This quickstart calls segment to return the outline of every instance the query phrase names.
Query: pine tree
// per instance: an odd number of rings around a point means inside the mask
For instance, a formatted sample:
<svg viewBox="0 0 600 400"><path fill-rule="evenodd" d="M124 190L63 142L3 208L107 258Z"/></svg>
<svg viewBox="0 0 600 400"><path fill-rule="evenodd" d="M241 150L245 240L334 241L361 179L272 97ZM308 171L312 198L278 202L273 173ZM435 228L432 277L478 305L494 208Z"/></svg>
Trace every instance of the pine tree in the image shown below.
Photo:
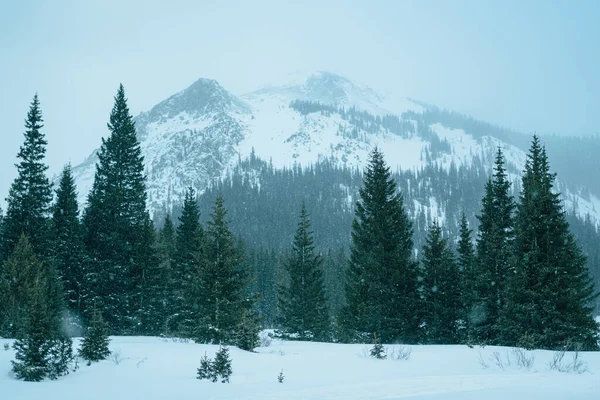
<svg viewBox="0 0 600 400"><path fill-rule="evenodd" d="M12 252L22 234L26 235L30 240L36 255L43 258L48 256L50 246L49 217L50 204L52 200L52 193L51 184L45 174L48 168L44 161L47 142L44 135L41 131L43 119L37 94L33 98L25 123L26 130L24 134L25 140L18 153L17 177L11 185L7 199L7 208L3 223L3 240L0 252L0 259L7 258Z"/></svg>
<svg viewBox="0 0 600 400"><path fill-rule="evenodd" d="M598 325L592 318L592 301L595 297L593 285L588 275L585 258L570 232L559 194L552 191L555 174L551 173L545 149L535 135L528 155L522 180L522 190L516 216L515 231L515 271L509 283L509 295L500 320L501 343L508 345L518 345L531 348L562 349L560 348L594 350L598 349Z"/></svg>
<svg viewBox="0 0 600 400"><path fill-rule="evenodd" d="M83 219L85 231L85 245L92 261L91 270L86 278L90 292L87 296L87 316L91 314L91 304L100 307L113 333L139 333L143 326L144 300L146 263L153 258L153 248L150 218L146 209L146 193L143 158L132 118L128 108L123 86L121 85L116 96L108 125L110 136L102 141L102 145L99 151L94 180Z"/></svg>
<svg viewBox="0 0 600 400"><path fill-rule="evenodd" d="M190 285L194 273L194 269L198 262L202 258L202 254L204 235L204 230L199 220L200 214L194 189L190 186L185 194L182 212L176 232L176 248L174 260L173 280L174 302L173 308L178 315L175 322L179 333L190 337L192 328L194 324L190 302L186 301L186 293L191 290Z"/></svg>
<svg viewBox="0 0 600 400"><path fill-rule="evenodd" d="M191 307L194 324L191 328L193 337L198 342L234 344L237 332L237 327L242 315L253 307L253 301L246 296L246 291L248 284L248 274L243 264L243 257L235 243L226 219L227 211L224 206L222 196L218 196L210 216L205 241L205 247L202 253L196 256L191 286L186 290L187 302Z"/></svg>
<svg viewBox="0 0 600 400"><path fill-rule="evenodd" d="M458 256L458 263L459 273L461 280L460 286L461 296L461 302L460 317L463 322L463 328L466 328L465 337L468 343L472 343L470 328L471 328L469 315L471 306L474 302L475 286L476 277L474 269L475 265L475 252L472 239L472 230L469 228L465 214L463 212L459 229L459 240L457 248Z"/></svg>
<svg viewBox="0 0 600 400"><path fill-rule="evenodd" d="M84 283L85 253L81 226L79 219L79 213L76 188L70 164L63 169L58 189L56 191L56 201L52 209L52 225L53 235L52 260L60 276L65 292L66 306L79 317L82 311L82 287Z"/></svg>
<svg viewBox="0 0 600 400"><path fill-rule="evenodd" d="M515 207L514 200L510 194L510 183L507 179L502 151L498 149L494 170L493 179L489 180L485 188L485 195L482 201L482 213L478 216L480 224L477 240L477 252L475 268L475 297L469 313L471 330L474 340L479 343L497 343L498 339L497 325L499 314L505 300L506 282L511 270L512 243L514 239L513 212Z"/></svg>
<svg viewBox="0 0 600 400"><path fill-rule="evenodd" d="M159 259L160 280L162 283L157 298L160 308L158 312L159 318L162 323L161 335L167 337L171 334L174 321L176 317L177 310L175 306L174 279L174 274L176 247L176 242L175 229L171 218L167 213L163 226L159 232L157 244L158 248L157 251Z"/></svg>
<svg viewBox="0 0 600 400"><path fill-rule="evenodd" d="M242 317L237 329L235 345L242 350L253 352L255 348L259 346L260 340L259 334L260 330L259 318L257 313L244 310Z"/></svg>
<svg viewBox="0 0 600 400"><path fill-rule="evenodd" d="M109 346L110 340L108 334L108 329L102 317L101 311L94 307L92 318L82 341L79 351L79 355L90 363L100 361L106 359L110 354Z"/></svg>
<svg viewBox="0 0 600 400"><path fill-rule="evenodd" d="M52 339L55 335L56 323L56 318L46 301L47 283L40 272L33 280L31 290L31 298L27 305L24 329L14 344L15 354L16 361L12 361L13 371L18 379L29 381L40 381L48 376L51 360Z"/></svg>
<svg viewBox="0 0 600 400"><path fill-rule="evenodd" d="M229 383L229 379L232 374L232 361L229 356L229 350L226 346L222 346L216 354L215 359L213 365L213 377L221 377L221 383Z"/></svg>
<svg viewBox="0 0 600 400"><path fill-rule="evenodd" d="M387 356L385 352L385 349L383 345L377 337L375 333L374 335L374 344L372 348L370 350L369 355L373 358L382 360L387 358Z"/></svg>
<svg viewBox="0 0 600 400"><path fill-rule="evenodd" d="M460 297L459 276L458 269L451 251L447 244L447 240L442 237L441 227L434 221L429 230L426 242L422 252L422 284L421 293L423 305L423 317L426 340L430 343L436 343L451 344L459 342Z"/></svg>
<svg viewBox="0 0 600 400"><path fill-rule="evenodd" d="M205 379L209 379L213 380L213 383L217 379L216 375L214 371L212 360L207 357L206 353L201 359L200 366L197 370L197 379L201 380Z"/></svg>
<svg viewBox="0 0 600 400"><path fill-rule="evenodd" d="M4 306L0 308L0 333L7 337L19 337L23 335L27 326L28 307L34 295L34 282L41 276L45 279L43 283L46 289L45 296L46 306L52 310L52 315L57 315L60 311L62 305L61 290L57 277L52 267L43 265L36 256L29 240L23 234L12 254L7 261L1 277Z"/></svg>
<svg viewBox="0 0 600 400"><path fill-rule="evenodd" d="M14 372L18 379L29 381L40 381L47 377L54 379L66 374L73 359L72 350L72 340L61 332L62 290L56 271L50 266L45 266L38 261L26 237L22 235L9 261L9 271L14 267L26 271L22 276L17 275L21 292L19 316L17 334L17 339L14 344L16 361L12 361ZM16 298L13 293L12 300Z"/></svg>
<svg viewBox="0 0 600 400"><path fill-rule="evenodd" d="M292 250L285 264L285 268L289 276L289 283L279 289L279 304L281 315L282 334L286 337L291 337L303 340L330 340L330 323L322 268L323 260L321 256L316 254L311 226L306 206L302 203L298 226L294 239Z"/></svg>
<svg viewBox="0 0 600 400"><path fill-rule="evenodd" d="M396 185L380 151L376 148L371 154L370 160L364 176L364 186L360 191L360 198L356 204L355 217L352 227L352 245L346 285L346 305L342 310L339 323L348 332L350 340L368 340L368 335L375 332L382 341L396 341L413 342L418 340L419 333L417 279L417 265L412 256L413 247L411 222L403 208L403 199L401 194L397 192Z"/></svg>

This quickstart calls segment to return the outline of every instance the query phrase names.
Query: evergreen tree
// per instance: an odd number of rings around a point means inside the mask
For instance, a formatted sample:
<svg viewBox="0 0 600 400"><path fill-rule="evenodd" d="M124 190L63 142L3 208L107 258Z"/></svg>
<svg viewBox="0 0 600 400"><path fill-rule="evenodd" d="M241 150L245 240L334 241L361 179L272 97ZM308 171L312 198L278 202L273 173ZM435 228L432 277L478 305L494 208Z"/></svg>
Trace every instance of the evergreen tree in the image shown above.
<svg viewBox="0 0 600 400"><path fill-rule="evenodd" d="M321 256L316 254L310 222L306 206L302 203L298 226L294 238L292 250L285 264L285 268L289 276L289 283L280 288L279 299L279 304L281 315L282 334L286 337L291 337L303 340L330 340L330 326L329 313L325 293L322 266L323 260Z"/></svg>
<svg viewBox="0 0 600 400"><path fill-rule="evenodd" d="M159 232L157 244L158 248L157 251L159 259L160 280L161 284L157 298L160 309L158 310L159 320L162 321L162 327L161 334L167 338L171 333L177 310L175 306L174 279L174 274L176 247L176 242L175 229L171 218L167 213L163 226Z"/></svg>
<svg viewBox="0 0 600 400"><path fill-rule="evenodd" d="M508 296L499 324L502 344L535 348L558 349L562 348L596 350L598 346L598 325L592 318L592 300L596 297L592 283L588 275L585 258L570 232L559 194L553 191L555 176L550 169L545 149L535 135L528 155L522 180L522 190L516 216L515 265L515 272L510 281Z"/></svg>
<svg viewBox="0 0 600 400"><path fill-rule="evenodd" d="M201 362L200 366L197 371L197 379L201 380L206 379L210 379L216 382L216 374L215 376L212 360L208 358L206 354L201 358Z"/></svg>
<svg viewBox="0 0 600 400"><path fill-rule="evenodd" d="M216 354L215 359L213 365L213 377L221 377L221 383L229 383L229 379L232 373L232 361L229 356L229 350L226 346L222 346Z"/></svg>
<svg viewBox="0 0 600 400"><path fill-rule="evenodd" d="M507 278L511 270L512 243L514 239L513 216L514 206L514 200L510 194L510 183L507 178L502 151L498 148L494 169L493 179L489 180L486 185L481 214L478 218L480 223L477 241L477 254L475 268L475 298L469 312L471 331L474 340L479 343L497 343L498 339L497 323L500 311L504 304Z"/></svg>
<svg viewBox="0 0 600 400"><path fill-rule="evenodd" d="M43 119L37 94L33 98L25 123L25 140L18 153L17 177L11 185L7 199L7 208L3 223L3 240L0 259L8 257L12 252L22 234L26 235L30 240L36 255L43 258L47 257L50 248L49 213L52 196L51 184L46 175L48 167L44 162L47 142L44 135L41 131Z"/></svg>
<svg viewBox="0 0 600 400"><path fill-rule="evenodd" d="M73 359L72 350L72 340L64 335L60 330L61 322L60 318L62 305L62 288L56 272L51 267L42 265L37 259L26 237L22 235L9 261L8 271L15 267L26 271L22 276L16 275L23 291L22 295L17 323L17 339L14 344L16 361L12 361L14 372L18 379L29 381L40 381L47 377L54 379L67 373L70 364ZM16 298L13 293L12 300Z"/></svg>
<svg viewBox="0 0 600 400"><path fill-rule="evenodd" d="M51 315L56 316L60 313L62 305L62 289L54 269L50 266L44 266L35 255L33 248L28 239L23 234L12 254L7 261L0 280L3 294L3 305L0 309L0 333L7 337L19 337L23 335L27 327L27 317L30 303L34 295L34 283L40 276L44 278L44 282L40 283L46 290L44 294L45 306L52 310Z"/></svg>
<svg viewBox="0 0 600 400"><path fill-rule="evenodd" d="M197 203L196 196L194 189L190 186L185 194L182 212L176 232L176 250L174 256L173 285L174 297L174 304L175 312L178 313L177 323L179 332L187 336L191 335L191 328L194 324L190 303L186 301L186 292L191 291L190 285L194 271L194 267L202 257L202 252L204 236L204 230L199 220L200 214Z"/></svg>
<svg viewBox="0 0 600 400"><path fill-rule="evenodd" d="M65 292L66 306L78 316L82 313L82 288L84 281L85 253L81 226L79 219L79 213L75 183L70 164L63 169L58 189L56 191L56 202L52 209L53 246L52 250L53 262L60 276Z"/></svg>
<svg viewBox="0 0 600 400"><path fill-rule="evenodd" d="M422 311L426 340L430 343L436 343L451 344L459 342L459 320L461 315L459 271L453 255L446 241L442 236L441 227L434 221L430 228L426 243L422 252L422 284L421 293L423 305Z"/></svg>
<svg viewBox="0 0 600 400"><path fill-rule="evenodd" d="M248 274L243 265L243 257L235 243L226 218L227 212L223 203L223 199L220 195L216 201L210 216L205 242L205 247L202 253L196 255L192 285L186 290L187 296L187 302L191 307L194 324L191 328L193 337L196 341L201 342L233 344L236 337L238 324L244 313L253 308L253 301L246 296L246 291L248 283Z"/></svg>
<svg viewBox="0 0 600 400"><path fill-rule="evenodd" d="M110 136L102 141L102 145L99 151L94 180L83 219L85 231L85 245L92 260L90 273L86 279L90 292L87 296L87 315L91 315L90 305L95 304L100 307L113 333L128 333L139 332L143 327L144 300L146 264L153 256L153 248L151 226L146 206L146 193L143 158L132 118L128 108L123 86L121 85L116 96L108 125Z"/></svg>
<svg viewBox="0 0 600 400"><path fill-rule="evenodd" d="M79 351L79 355L90 363L100 361L106 359L110 354L109 346L110 340L108 334L108 329L102 317L101 311L94 307L92 318L82 341Z"/></svg>
<svg viewBox="0 0 600 400"><path fill-rule="evenodd" d="M52 340L55 335L56 323L56 317L46 301L47 284L40 271L31 284L31 298L27 304L25 322L23 330L14 344L15 356L16 361L12 361L13 371L18 379L29 381L40 381L48 376L51 360Z"/></svg>
<svg viewBox="0 0 600 400"><path fill-rule="evenodd" d="M401 194L397 192L396 185L380 151L376 148L372 153L364 178L364 186L360 191L360 199L356 202L355 218L352 225L352 245L346 285L346 306L342 309L340 323L349 334L351 340L366 340L374 331L383 342L398 340L410 343L418 340L419 324L418 316L417 265L412 256L413 245L411 223L403 208L403 199Z"/></svg>
<svg viewBox="0 0 600 400"><path fill-rule="evenodd" d="M458 256L458 263L459 273L461 280L460 288L461 294L461 304L460 317L463 322L463 328L466 328L466 339L470 344L472 336L470 330L471 326L469 317L470 309L475 300L474 296L476 292L475 287L476 277L474 268L475 266L475 252L472 239L472 230L469 228L465 214L463 213L461 219L459 234L459 239L457 248Z"/></svg>
<svg viewBox="0 0 600 400"><path fill-rule="evenodd" d="M260 330L259 318L257 314L253 312L244 311L242 318L238 326L235 344L237 347L243 350L253 352L255 348L259 346L260 340L259 334Z"/></svg>

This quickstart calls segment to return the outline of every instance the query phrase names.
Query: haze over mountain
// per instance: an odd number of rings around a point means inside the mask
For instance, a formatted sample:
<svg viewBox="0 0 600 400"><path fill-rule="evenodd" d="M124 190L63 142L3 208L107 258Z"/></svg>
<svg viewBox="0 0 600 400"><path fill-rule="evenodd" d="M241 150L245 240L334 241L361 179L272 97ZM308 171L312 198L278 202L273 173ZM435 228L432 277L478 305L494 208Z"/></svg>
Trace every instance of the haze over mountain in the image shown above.
<svg viewBox="0 0 600 400"><path fill-rule="evenodd" d="M594 111L600 108L599 55L594 50L600 35L597 19L599 3L595 1L564 2L526 1L483 2L470 0L449 2L437 1L324 2L308 1L296 4L266 0L203 2L184 0L167 3L154 1L48 2L22 1L6 4L0 15L0 54L5 62L0 65L0 116L3 144L0 148L0 200L2 204L15 174L13 165L22 140L23 120L34 92L39 92L49 145L47 159L53 173L58 173L66 162L78 163L107 136L106 123L119 81L125 85L133 114L146 110L201 77L216 79L226 90L239 95L275 81L288 81L280 76L295 70L328 70L365 83L383 94L392 93L420 100L526 133L581 135L599 132Z"/></svg>

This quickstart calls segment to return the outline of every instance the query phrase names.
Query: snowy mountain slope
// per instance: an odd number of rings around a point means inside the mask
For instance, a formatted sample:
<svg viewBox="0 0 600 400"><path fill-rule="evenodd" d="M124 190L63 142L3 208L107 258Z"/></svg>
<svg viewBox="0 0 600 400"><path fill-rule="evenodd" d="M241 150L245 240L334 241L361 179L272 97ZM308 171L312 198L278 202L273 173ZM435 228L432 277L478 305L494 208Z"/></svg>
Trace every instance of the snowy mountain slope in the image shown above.
<svg viewBox="0 0 600 400"><path fill-rule="evenodd" d="M588 371L580 374L554 371L548 365L554 353L549 351L524 352L527 357L534 357L531 369L518 367L511 348L489 346L471 349L463 345L431 346L410 346L412 352L408 360L377 360L364 356L370 346L363 345L273 341L271 346L258 348L256 353L242 351L234 347L230 350L233 372L229 385L196 380L196 371L204 354L213 357L219 346L181 342L151 337L113 337L109 347L121 356L119 364L110 359L87 366L81 362L78 370L56 380L31 383L16 380L9 373L14 350L0 350L0 386L5 399L89 400L172 399L274 399L345 399L349 400L410 398L443 400L487 399L491 400L518 399L567 399L578 400L597 399L600 392L600 383L595 375L600 368L600 352L585 352L580 355ZM502 358L502 369L494 362L494 351ZM563 364L572 363L572 354L566 353ZM278 383L276 378L283 369L284 383ZM388 351L399 350L401 345L390 345ZM0 339L0 346L11 341Z"/></svg>
<svg viewBox="0 0 600 400"><path fill-rule="evenodd" d="M459 129L449 129L438 123L425 126L419 116L424 110L421 105L406 99L389 99L364 86L326 71L294 77L289 82L269 86L238 97L228 92L215 81L202 79L136 117L136 125L146 163L149 209L153 212L169 208L180 202L187 187L192 185L200 192L215 179L226 175L238 161L254 153L279 168L300 164L305 166L325 158L349 167L363 168L373 147L379 145L392 168L405 169L420 168L431 162L447 168L472 163L475 156L491 168L498 146L504 150L510 179L517 182L525 162L525 151L492 136L474 137ZM581 217L590 214L593 220L600 221L600 199L593 194L585 197L562 186L566 210L575 210ZM85 162L75 167L74 171L82 203L92 185L96 158L94 153ZM443 210L433 210L432 214L443 220ZM383 119L392 114L392 123ZM298 100L306 103L292 106ZM369 112L366 117L361 111Z"/></svg>

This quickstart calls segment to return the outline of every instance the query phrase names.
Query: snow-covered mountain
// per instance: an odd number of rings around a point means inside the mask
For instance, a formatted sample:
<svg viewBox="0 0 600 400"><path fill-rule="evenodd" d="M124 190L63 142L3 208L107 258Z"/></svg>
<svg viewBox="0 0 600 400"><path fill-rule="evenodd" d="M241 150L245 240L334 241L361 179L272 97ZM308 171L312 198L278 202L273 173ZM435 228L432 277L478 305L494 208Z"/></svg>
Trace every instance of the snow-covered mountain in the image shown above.
<svg viewBox="0 0 600 400"><path fill-rule="evenodd" d="M225 176L238 161L249 156L252 152L263 159L270 160L277 169L298 164L307 165L326 158L345 166L361 168L365 166L370 150L375 146L381 147L391 168L406 169L420 168L429 163L436 163L446 168L472 162L476 156L491 167L497 147L503 148L511 179L517 180L525 162L525 151L490 134L476 137L460 129L450 129L439 123L428 123L422 118L424 107L408 99L386 97L365 86L328 72L317 72L296 77L287 82L269 86L241 96L233 95L213 80L202 79L136 117L135 121L146 164L149 209L153 212L171 207L180 202L187 187L192 186L201 192L215 179ZM588 214L596 221L600 221L600 199L594 195L581 196L561 185L566 208L575 211L581 216ZM73 169L83 203L93 181L96 157L94 152L87 160Z"/></svg>

